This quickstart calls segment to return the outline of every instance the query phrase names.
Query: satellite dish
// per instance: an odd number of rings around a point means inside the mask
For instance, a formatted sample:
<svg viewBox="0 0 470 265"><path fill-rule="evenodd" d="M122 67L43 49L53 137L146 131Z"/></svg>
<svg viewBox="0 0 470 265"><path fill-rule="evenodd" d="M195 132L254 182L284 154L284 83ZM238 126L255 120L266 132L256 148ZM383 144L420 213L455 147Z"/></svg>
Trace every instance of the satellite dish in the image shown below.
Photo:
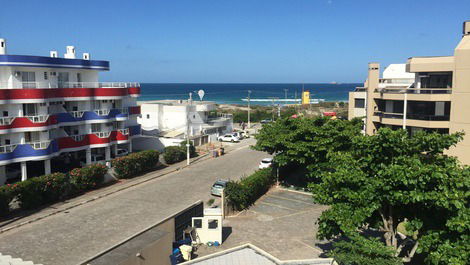
<svg viewBox="0 0 470 265"><path fill-rule="evenodd" d="M198 93L198 97L199 95L201 102L205 94L204 90L200 90L196 93Z"/></svg>

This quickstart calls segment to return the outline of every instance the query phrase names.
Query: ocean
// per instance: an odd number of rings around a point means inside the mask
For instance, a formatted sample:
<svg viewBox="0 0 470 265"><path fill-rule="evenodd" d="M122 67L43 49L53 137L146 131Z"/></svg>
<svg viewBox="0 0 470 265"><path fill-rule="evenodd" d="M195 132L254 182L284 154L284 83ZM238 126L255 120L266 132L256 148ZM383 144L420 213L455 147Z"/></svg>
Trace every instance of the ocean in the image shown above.
<svg viewBox="0 0 470 265"><path fill-rule="evenodd" d="M194 100L200 100L197 91L204 90L205 94L202 100L213 101L219 104L239 104L246 105L248 102L241 100L247 98L248 90L252 90L250 96L252 105L268 105L272 104L272 98L285 99L287 88L287 98L293 100L286 103L294 103L293 99L300 99L302 88L310 91L310 98L327 101L348 101L348 92L353 91L356 87L362 85L357 83L339 84L312 83L308 84L264 84L260 83L252 84L238 84L232 83L228 84L206 83L199 83L195 84L185 83L141 83L141 95L138 99L139 101L152 100L177 99L188 99L190 91ZM274 102L277 103L285 103L283 102Z"/></svg>

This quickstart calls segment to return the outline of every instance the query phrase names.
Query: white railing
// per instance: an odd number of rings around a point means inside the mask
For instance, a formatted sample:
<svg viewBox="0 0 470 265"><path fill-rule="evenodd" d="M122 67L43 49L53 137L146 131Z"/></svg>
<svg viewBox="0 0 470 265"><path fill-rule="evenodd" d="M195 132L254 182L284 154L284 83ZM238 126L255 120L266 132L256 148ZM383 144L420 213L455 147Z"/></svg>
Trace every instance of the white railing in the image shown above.
<svg viewBox="0 0 470 265"><path fill-rule="evenodd" d="M78 142L82 141L84 139L85 135L73 135L69 136L75 141Z"/></svg>
<svg viewBox="0 0 470 265"><path fill-rule="evenodd" d="M118 129L119 132L124 135L128 135L129 133L129 129L127 128L123 129Z"/></svg>
<svg viewBox="0 0 470 265"><path fill-rule="evenodd" d="M105 116L109 115L110 111L110 109L98 109L93 111L95 112L95 113L100 116Z"/></svg>
<svg viewBox="0 0 470 265"><path fill-rule="evenodd" d="M32 116L24 116L34 123L41 123L46 122L49 117L49 115L36 115Z"/></svg>
<svg viewBox="0 0 470 265"><path fill-rule="evenodd" d="M1 117L0 120L0 125L10 125L16 117Z"/></svg>
<svg viewBox="0 0 470 265"><path fill-rule="evenodd" d="M17 146L17 144L13 144L9 145L6 145L0 146L0 153L10 153L14 151Z"/></svg>
<svg viewBox="0 0 470 265"><path fill-rule="evenodd" d="M117 110L119 110L121 114L128 114L128 108L120 108Z"/></svg>
<svg viewBox="0 0 470 265"><path fill-rule="evenodd" d="M112 131L108 131L104 132L93 132L94 134L100 138L108 138L110 136L111 132Z"/></svg>
<svg viewBox="0 0 470 265"><path fill-rule="evenodd" d="M75 118L82 118L85 111L69 111L68 113L70 114Z"/></svg>
<svg viewBox="0 0 470 265"><path fill-rule="evenodd" d="M136 82L0 82L0 89L9 88L15 89L28 88L123 88L136 87L140 87L140 83Z"/></svg>
<svg viewBox="0 0 470 265"><path fill-rule="evenodd" d="M28 144L32 146L33 148L33 149L37 150L46 149L49 147L51 141L49 140L45 141L41 141L29 142L25 143Z"/></svg>

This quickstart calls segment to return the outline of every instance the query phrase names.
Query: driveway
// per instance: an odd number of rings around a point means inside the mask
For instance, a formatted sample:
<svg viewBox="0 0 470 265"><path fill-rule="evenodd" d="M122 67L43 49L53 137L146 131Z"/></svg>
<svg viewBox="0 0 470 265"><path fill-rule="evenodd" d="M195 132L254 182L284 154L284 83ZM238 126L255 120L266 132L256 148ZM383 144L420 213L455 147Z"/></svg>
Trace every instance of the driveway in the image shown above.
<svg viewBox="0 0 470 265"><path fill-rule="evenodd" d="M198 200L207 201L210 197L210 188L214 181L220 178L238 179L245 174L249 174L256 170L260 159L266 156L264 153L251 150L248 146L254 140L246 140L241 143L231 152L219 158L206 160L181 170L146 182L127 189L40 220L5 232L0 234L0 253L48 265L58 264L59 265L76 264L104 250Z"/></svg>
<svg viewBox="0 0 470 265"><path fill-rule="evenodd" d="M228 217L224 220L225 234L226 239L220 247L213 247L201 246L197 252L197 256L204 256L208 254L231 248L246 243L250 243L266 251L281 260L306 259L318 258L323 251L315 245L319 243L315 238L317 231L316 221L321 214L328 207L314 204L310 194L293 191L278 188L274 188L261 198L251 207L235 216Z"/></svg>

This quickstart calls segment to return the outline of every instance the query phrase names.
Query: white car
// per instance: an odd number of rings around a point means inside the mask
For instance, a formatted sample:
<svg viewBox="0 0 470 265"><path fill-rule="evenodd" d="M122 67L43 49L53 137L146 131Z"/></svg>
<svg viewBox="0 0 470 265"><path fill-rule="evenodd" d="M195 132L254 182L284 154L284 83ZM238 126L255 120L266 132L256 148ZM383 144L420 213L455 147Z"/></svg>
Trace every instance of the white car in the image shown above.
<svg viewBox="0 0 470 265"><path fill-rule="evenodd" d="M272 166L273 160L272 158L265 158L261 160L259 164L259 169L261 169L268 168Z"/></svg>
<svg viewBox="0 0 470 265"><path fill-rule="evenodd" d="M241 140L238 137L232 134L225 134L227 135L220 136L216 139L218 139L218 141L223 142L238 142Z"/></svg>
<svg viewBox="0 0 470 265"><path fill-rule="evenodd" d="M240 140L242 140L244 138L242 133L240 132L233 132L232 134Z"/></svg>

